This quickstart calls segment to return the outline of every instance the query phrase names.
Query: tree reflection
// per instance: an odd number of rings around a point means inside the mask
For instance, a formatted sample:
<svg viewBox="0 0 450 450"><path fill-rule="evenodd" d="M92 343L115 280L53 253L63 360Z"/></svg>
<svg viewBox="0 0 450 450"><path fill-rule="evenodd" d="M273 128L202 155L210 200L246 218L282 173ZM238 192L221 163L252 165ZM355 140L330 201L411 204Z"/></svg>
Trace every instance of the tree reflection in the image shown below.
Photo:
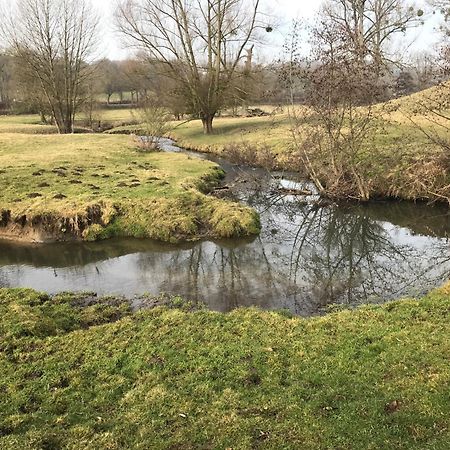
<svg viewBox="0 0 450 450"><path fill-rule="evenodd" d="M235 171L243 183L235 182L234 196L257 208L262 217L263 231L255 240L231 240L173 245L126 239L96 243L62 244L41 247L17 246L0 242L0 283L10 286L27 286L51 291L80 289L105 293L133 294L165 292L182 295L191 300L205 302L211 309L226 311L242 306L257 306L267 309L289 308L295 313L305 315L315 314L331 303L355 304L417 294L442 283L450 276L450 255L447 235L449 228L449 214L440 209L408 204L338 205L319 206L314 200L284 195L277 189L278 179L260 170Z"/></svg>

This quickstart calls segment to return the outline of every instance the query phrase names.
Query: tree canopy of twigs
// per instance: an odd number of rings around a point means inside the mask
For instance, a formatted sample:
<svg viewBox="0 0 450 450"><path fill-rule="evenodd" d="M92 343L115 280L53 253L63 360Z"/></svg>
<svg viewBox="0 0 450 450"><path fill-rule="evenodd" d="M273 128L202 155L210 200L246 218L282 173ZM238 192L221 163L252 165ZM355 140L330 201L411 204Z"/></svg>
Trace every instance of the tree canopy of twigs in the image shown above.
<svg viewBox="0 0 450 450"><path fill-rule="evenodd" d="M127 0L119 5L117 13L119 28L130 44L146 52L149 58L156 59L162 63L168 76L177 81L189 107L202 121L205 133L212 133L213 118L225 103L240 68L245 65L242 61L246 54L246 50L255 37L258 28L260 0Z"/></svg>
<svg viewBox="0 0 450 450"><path fill-rule="evenodd" d="M24 79L32 79L41 91L60 133L73 133L75 116L82 102L84 85L92 74L92 67L88 63L95 49L98 27L98 20L87 0L19 0L12 13L3 23L3 31L10 48L22 66Z"/></svg>
<svg viewBox="0 0 450 450"><path fill-rule="evenodd" d="M333 23L342 35L347 37L346 44L361 61L369 59L373 60L375 69L381 71L386 63L395 62L395 58L390 51L389 45L393 37L419 25L423 19L424 11L420 9L412 2L401 0L327 0L324 5L322 13L325 21Z"/></svg>

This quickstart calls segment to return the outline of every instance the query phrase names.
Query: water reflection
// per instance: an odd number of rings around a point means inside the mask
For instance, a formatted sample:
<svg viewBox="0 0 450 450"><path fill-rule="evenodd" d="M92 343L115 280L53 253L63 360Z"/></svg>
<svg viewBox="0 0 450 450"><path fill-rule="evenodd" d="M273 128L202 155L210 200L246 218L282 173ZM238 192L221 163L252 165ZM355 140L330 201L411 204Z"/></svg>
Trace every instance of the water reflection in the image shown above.
<svg viewBox="0 0 450 450"><path fill-rule="evenodd" d="M263 228L261 235L254 239L175 245L129 239L114 240L96 243L60 244L33 246L0 242L0 285L30 287L51 292L66 290L85 290L131 296L148 292L154 294L165 292L180 294L190 299L204 302L214 310L227 311L237 307L254 305L267 309L287 308L296 314L309 315L321 312L333 303L356 304L364 302L378 302L404 295L417 295L445 281L450 276L450 256L448 236L450 229L450 217L447 209L407 203L376 203L369 205L330 205L322 206L309 197L282 194L278 188L281 183L286 187L294 175L276 174L227 164L227 181L232 196L253 206L261 213ZM300 183L302 189L311 188Z"/></svg>

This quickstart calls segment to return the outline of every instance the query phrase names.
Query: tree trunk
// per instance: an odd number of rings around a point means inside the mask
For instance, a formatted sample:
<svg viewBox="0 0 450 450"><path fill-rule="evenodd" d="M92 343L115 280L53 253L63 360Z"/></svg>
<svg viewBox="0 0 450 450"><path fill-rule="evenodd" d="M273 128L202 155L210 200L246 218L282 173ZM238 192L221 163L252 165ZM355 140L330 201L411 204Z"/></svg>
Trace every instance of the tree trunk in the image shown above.
<svg viewBox="0 0 450 450"><path fill-rule="evenodd" d="M44 110L40 110L40 113L41 123L46 124L47 124L47 120L44 112L42 111Z"/></svg>
<svg viewBox="0 0 450 450"><path fill-rule="evenodd" d="M212 134L213 132L213 123L214 115L207 115L202 118L203 130L204 134Z"/></svg>
<svg viewBox="0 0 450 450"><path fill-rule="evenodd" d="M69 118L64 116L65 117L56 117L55 120L58 129L58 133L61 134L69 134L73 132L73 123L72 119Z"/></svg>

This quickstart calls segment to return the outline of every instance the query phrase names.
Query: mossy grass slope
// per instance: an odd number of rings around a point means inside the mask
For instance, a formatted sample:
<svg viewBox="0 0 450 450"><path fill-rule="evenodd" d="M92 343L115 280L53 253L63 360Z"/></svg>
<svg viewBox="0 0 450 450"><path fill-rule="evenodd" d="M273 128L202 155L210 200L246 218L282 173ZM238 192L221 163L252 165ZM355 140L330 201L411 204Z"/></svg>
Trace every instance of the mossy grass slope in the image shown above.
<svg viewBox="0 0 450 450"><path fill-rule="evenodd" d="M449 358L450 352L450 289L448 285L420 299L401 300L381 306L367 306L312 319L291 318L280 313L241 309L225 315L204 310L191 312L163 307L131 314L124 303L107 301L82 309L75 295L65 294L53 298L28 290L0 290L0 448L5 449L167 449L231 448L242 449L448 449L450 438Z"/></svg>
<svg viewBox="0 0 450 450"><path fill-rule="evenodd" d="M0 133L0 177L1 181L0 206L3 227L14 224L14 232L20 233L23 228L41 228L44 233L59 239L78 237L92 239L120 236L148 237L168 241L209 237L225 237L252 234L258 232L258 217L250 208L204 195L210 188L217 185L223 173L215 164L178 154L138 152L131 137L87 134L69 135L33 135Z"/></svg>

